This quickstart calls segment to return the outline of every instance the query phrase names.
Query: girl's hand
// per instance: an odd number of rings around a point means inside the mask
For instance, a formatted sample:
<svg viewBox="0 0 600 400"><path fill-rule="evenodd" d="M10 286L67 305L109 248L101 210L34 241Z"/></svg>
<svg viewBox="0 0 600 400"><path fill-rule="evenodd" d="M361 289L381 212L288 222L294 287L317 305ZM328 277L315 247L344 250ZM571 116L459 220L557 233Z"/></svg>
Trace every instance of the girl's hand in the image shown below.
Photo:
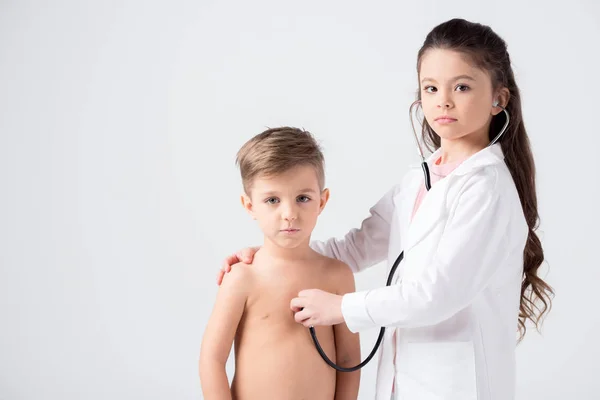
<svg viewBox="0 0 600 400"><path fill-rule="evenodd" d="M327 326L336 325L344 322L341 306L342 302L342 296L316 289L310 289L299 292L298 297L291 300L290 306L295 315L295 321L302 324L306 327L315 326Z"/></svg>
<svg viewBox="0 0 600 400"><path fill-rule="evenodd" d="M221 285L223 279L225 274L231 271L231 267L239 262L243 262L247 264L251 264L253 260L255 254L259 249L259 247L249 247L251 248L246 248L234 254L227 257L223 262L217 274L216 280L218 285Z"/></svg>

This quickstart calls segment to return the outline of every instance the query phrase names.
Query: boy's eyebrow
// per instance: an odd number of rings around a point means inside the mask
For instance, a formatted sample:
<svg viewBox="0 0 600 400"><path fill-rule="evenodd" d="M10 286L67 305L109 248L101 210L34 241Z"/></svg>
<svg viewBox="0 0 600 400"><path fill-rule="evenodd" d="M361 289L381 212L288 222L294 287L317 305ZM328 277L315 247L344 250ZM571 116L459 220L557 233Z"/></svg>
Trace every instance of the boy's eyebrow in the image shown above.
<svg viewBox="0 0 600 400"><path fill-rule="evenodd" d="M266 192L260 192L261 196L271 196L278 195L278 192L274 191L268 191Z"/></svg>
<svg viewBox="0 0 600 400"><path fill-rule="evenodd" d="M468 75L460 75L455 77L450 81L455 81L463 79L468 80L475 81L475 78L472 77ZM427 77L426 77L421 80L422 83L427 81L436 82L435 79Z"/></svg>
<svg viewBox="0 0 600 400"><path fill-rule="evenodd" d="M279 195L279 192L275 191L269 191L265 192L262 192L261 195L264 196L272 196ZM316 194L317 193L314 189L310 188L305 188L305 189L298 191L301 193L312 193Z"/></svg>

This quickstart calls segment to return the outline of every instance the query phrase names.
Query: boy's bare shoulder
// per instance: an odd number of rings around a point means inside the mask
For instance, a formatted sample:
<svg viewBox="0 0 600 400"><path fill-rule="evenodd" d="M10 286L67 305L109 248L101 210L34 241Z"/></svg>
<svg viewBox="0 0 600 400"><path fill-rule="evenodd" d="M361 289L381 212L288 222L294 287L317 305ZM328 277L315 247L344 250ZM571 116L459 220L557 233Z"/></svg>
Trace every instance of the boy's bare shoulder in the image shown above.
<svg viewBox="0 0 600 400"><path fill-rule="evenodd" d="M328 277L330 277L337 287L338 287L342 290L346 290L351 287L354 288L354 275L352 271L349 266L345 263L339 260L325 256L321 255L320 256L323 262L324 268Z"/></svg>
<svg viewBox="0 0 600 400"><path fill-rule="evenodd" d="M230 272L226 273L223 279L221 286L224 288L228 289L230 288L236 290L249 289L253 283L254 279L254 266L252 265L241 262L238 263L233 265L232 264Z"/></svg>
<svg viewBox="0 0 600 400"><path fill-rule="evenodd" d="M325 257L328 264L328 268L335 273L337 273L343 275L348 275L353 276L353 274L349 266L345 263L339 260L333 258L327 257Z"/></svg>
<svg viewBox="0 0 600 400"><path fill-rule="evenodd" d="M326 256L321 254L316 254L319 259L328 270L329 271L338 271L339 273L343 273L346 271L351 271L350 267L345 263L337 259Z"/></svg>

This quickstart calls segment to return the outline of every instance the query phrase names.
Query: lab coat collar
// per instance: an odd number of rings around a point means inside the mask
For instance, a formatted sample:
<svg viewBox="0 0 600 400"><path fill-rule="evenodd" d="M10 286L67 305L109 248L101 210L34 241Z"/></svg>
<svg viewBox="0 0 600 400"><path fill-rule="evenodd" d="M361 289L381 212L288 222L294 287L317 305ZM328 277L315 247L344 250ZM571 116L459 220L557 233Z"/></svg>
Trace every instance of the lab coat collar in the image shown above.
<svg viewBox="0 0 600 400"><path fill-rule="evenodd" d="M450 179L443 179L434 185L424 198L412 221L410 222L406 236L405 252L407 252L424 239L427 235L441 220L440 216L445 210L445 200L450 186ZM450 175L465 175L471 173L487 166L497 164L503 161L504 157L500 144L494 144L493 146L487 147L474 154L458 166ZM410 221L410 216L413 210L415 200L420 187L423 185L422 172L417 172L414 179L407 189L409 201L403 205L403 215L405 221ZM431 163L439 157L442 149L438 149L426 160Z"/></svg>
<svg viewBox="0 0 600 400"><path fill-rule="evenodd" d="M479 151L471 156L459 165L452 173L456 175L465 175L479 169L489 165L497 164L504 161L504 155L500 144L496 143ZM438 148L427 160L429 162L433 162L440 157L442 149Z"/></svg>

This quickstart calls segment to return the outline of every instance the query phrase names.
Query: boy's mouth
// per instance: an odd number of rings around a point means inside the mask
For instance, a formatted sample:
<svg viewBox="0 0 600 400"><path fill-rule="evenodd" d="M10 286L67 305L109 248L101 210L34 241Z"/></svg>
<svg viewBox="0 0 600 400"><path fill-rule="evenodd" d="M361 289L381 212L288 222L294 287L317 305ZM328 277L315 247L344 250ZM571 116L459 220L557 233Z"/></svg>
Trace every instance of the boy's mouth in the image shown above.
<svg viewBox="0 0 600 400"><path fill-rule="evenodd" d="M301 231L298 229L293 228L289 228L287 229L283 229L279 231L285 233L291 234L294 233Z"/></svg>

